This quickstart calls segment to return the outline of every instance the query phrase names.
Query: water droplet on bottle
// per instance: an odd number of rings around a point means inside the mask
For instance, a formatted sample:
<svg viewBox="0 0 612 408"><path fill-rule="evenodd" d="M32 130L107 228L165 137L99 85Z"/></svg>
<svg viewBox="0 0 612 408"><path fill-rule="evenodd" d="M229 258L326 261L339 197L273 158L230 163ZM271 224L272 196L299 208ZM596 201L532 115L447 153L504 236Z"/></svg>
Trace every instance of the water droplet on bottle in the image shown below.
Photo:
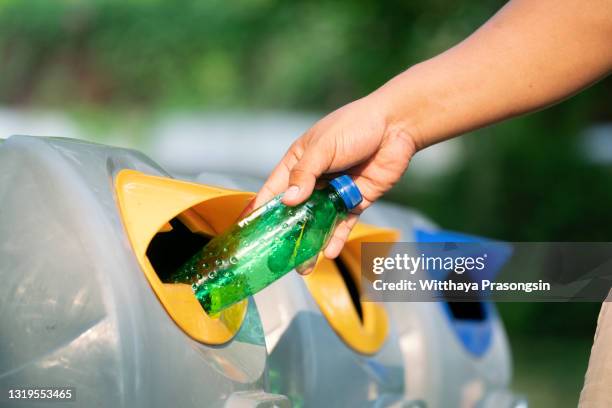
<svg viewBox="0 0 612 408"><path fill-rule="evenodd" d="M216 275L214 271L212 271L208 274L208 278L210 279L213 279Z"/></svg>
<svg viewBox="0 0 612 408"><path fill-rule="evenodd" d="M209 264L205 262L202 264L202 268L204 269L208 269L209 265Z"/></svg>
<svg viewBox="0 0 612 408"><path fill-rule="evenodd" d="M215 265L220 267L221 266L223 265L223 260L221 258L217 258L215 261Z"/></svg>
<svg viewBox="0 0 612 408"><path fill-rule="evenodd" d="M196 279L200 280L202 277L202 275L198 274L196 275Z"/></svg>
<svg viewBox="0 0 612 408"><path fill-rule="evenodd" d="M243 244L245 247L246 247L250 246L250 241L246 240L245 240Z"/></svg>
<svg viewBox="0 0 612 408"><path fill-rule="evenodd" d="M288 223L282 223L282 227L283 229L287 229L289 227Z"/></svg>
<svg viewBox="0 0 612 408"><path fill-rule="evenodd" d="M230 259L230 263L235 265L236 264L238 263L238 259L234 256L233 255Z"/></svg>
<svg viewBox="0 0 612 408"><path fill-rule="evenodd" d="M197 284L193 283L195 284L192 284L191 288L194 290L197 288Z"/></svg>
<svg viewBox="0 0 612 408"><path fill-rule="evenodd" d="M266 228L266 232L271 232L272 231L272 227L271 226L267 226Z"/></svg>
<svg viewBox="0 0 612 408"><path fill-rule="evenodd" d="M225 253L228 251L227 247L224 247L222 251Z"/></svg>

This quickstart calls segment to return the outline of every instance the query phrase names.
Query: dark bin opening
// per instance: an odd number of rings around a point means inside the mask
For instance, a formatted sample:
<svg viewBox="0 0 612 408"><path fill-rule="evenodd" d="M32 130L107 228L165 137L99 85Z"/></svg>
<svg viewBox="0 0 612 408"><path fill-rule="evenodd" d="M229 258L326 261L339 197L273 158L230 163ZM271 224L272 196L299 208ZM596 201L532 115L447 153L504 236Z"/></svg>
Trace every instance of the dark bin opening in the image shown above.
<svg viewBox="0 0 612 408"><path fill-rule="evenodd" d="M460 320L464 320L481 321L485 320L486 316L483 303L481 302L447 302L450 311L453 318Z"/></svg>
<svg viewBox="0 0 612 408"><path fill-rule="evenodd" d="M363 312L361 303L360 298L360 294L359 289L350 272L346 264L342 261L341 257L337 257L335 260L336 265L341 275L344 282L349 293L354 307L361 322L363 323Z"/></svg>
<svg viewBox="0 0 612 408"><path fill-rule="evenodd" d="M455 319L460 320L483 321L487 318L484 304L481 302L475 301L469 296L465 297L465 293L459 292L451 292L453 296L446 296L446 300L448 305L451 316ZM452 279L457 282L472 283L472 281L467 274L458 274ZM453 301L456 299L461 299L465 298L465 301Z"/></svg>
<svg viewBox="0 0 612 408"><path fill-rule="evenodd" d="M171 283L168 280L171 275L209 242L211 238L191 231L178 218L174 218L169 222L172 227L170 231L157 233L149 244L146 254L154 270L162 282Z"/></svg>

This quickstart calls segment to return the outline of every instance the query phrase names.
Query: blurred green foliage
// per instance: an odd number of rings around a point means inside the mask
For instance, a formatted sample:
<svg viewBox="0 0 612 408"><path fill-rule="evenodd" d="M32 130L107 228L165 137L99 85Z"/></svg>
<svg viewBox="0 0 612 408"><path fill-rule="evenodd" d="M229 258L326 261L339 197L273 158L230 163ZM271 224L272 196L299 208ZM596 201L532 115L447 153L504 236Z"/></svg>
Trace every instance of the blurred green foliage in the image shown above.
<svg viewBox="0 0 612 408"><path fill-rule="evenodd" d="M538 113L508 121L473 133L464 138L468 157L457 171L415 192L415 202L447 227L463 229L468 225L471 231L509 241L607 241L611 240L612 212L608 204L612 199L612 191L609 187L609 181L612 177L612 166L589 161L583 150L584 131L597 120L605 121L612 120L612 108L608 113L609 117L598 117L600 108L609 106L611 81L607 81L566 102Z"/></svg>
<svg viewBox="0 0 612 408"><path fill-rule="evenodd" d="M211 1L186 0L92 1L0 0L0 102L11 104L34 104L56 105L75 104L153 106L260 107L311 109L329 109L367 93L410 65L442 50L465 36L497 8L502 1L481 2L477 5L439 0L426 2L330 1L304 1L282 2L273 0Z"/></svg>
<svg viewBox="0 0 612 408"><path fill-rule="evenodd" d="M327 111L364 95L407 67L446 49L464 38L504 4L504 0L466 1L434 0L425 2L392 0L314 1L240 0L236 1L172 0L82 0L0 0L0 104L5 106L82 110L97 123L104 120L107 111L156 111L168 109L258 109ZM588 162L579 147L584 130L596 122L612 122L612 82L608 79L554 108L478 131L463 137L467 157L454 172L421 183L409 174L389 198L419 209L446 228L512 241L609 241L612 219L611 167ZM574 356L564 373L556 368L557 355L540 354L539 367L551 367L544 375L552 388L540 396L544 402L557 383L570 393L554 400L573 404L581 384L599 304L501 304L500 308L517 354L518 383L529 387L534 355L520 350L540 343L543 354L552 342Z"/></svg>

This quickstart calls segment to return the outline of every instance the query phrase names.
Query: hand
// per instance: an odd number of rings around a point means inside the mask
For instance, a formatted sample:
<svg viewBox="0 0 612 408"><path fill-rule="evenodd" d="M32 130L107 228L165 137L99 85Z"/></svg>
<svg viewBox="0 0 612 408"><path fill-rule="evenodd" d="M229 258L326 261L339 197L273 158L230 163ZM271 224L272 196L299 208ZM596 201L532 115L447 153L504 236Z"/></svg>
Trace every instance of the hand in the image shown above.
<svg viewBox="0 0 612 408"><path fill-rule="evenodd" d="M338 256L346 240L360 213L386 192L400 179L416 149L414 142L408 133L390 123L388 115L376 95L373 94L349 104L333 112L318 122L294 143L273 171L249 207L249 210L260 206L278 194L285 192L282 200L286 205L293 206L305 201L312 193L318 178L325 174L340 172L350 174L362 193L363 201L346 219L339 223L324 251L324 255L330 259Z"/></svg>

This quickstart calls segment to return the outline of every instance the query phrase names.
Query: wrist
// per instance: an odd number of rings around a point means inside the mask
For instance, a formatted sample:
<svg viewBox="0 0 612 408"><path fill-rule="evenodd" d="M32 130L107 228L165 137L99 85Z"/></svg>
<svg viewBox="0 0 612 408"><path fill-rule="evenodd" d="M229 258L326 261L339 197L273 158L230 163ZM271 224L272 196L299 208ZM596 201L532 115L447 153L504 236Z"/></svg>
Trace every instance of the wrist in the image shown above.
<svg viewBox="0 0 612 408"><path fill-rule="evenodd" d="M385 136L400 134L410 139L414 147L414 153L432 144L431 137L425 133L427 127L425 121L428 115L425 111L429 103L421 96L421 92L413 79L413 68L410 68L387 82L368 96L384 118L386 126Z"/></svg>

